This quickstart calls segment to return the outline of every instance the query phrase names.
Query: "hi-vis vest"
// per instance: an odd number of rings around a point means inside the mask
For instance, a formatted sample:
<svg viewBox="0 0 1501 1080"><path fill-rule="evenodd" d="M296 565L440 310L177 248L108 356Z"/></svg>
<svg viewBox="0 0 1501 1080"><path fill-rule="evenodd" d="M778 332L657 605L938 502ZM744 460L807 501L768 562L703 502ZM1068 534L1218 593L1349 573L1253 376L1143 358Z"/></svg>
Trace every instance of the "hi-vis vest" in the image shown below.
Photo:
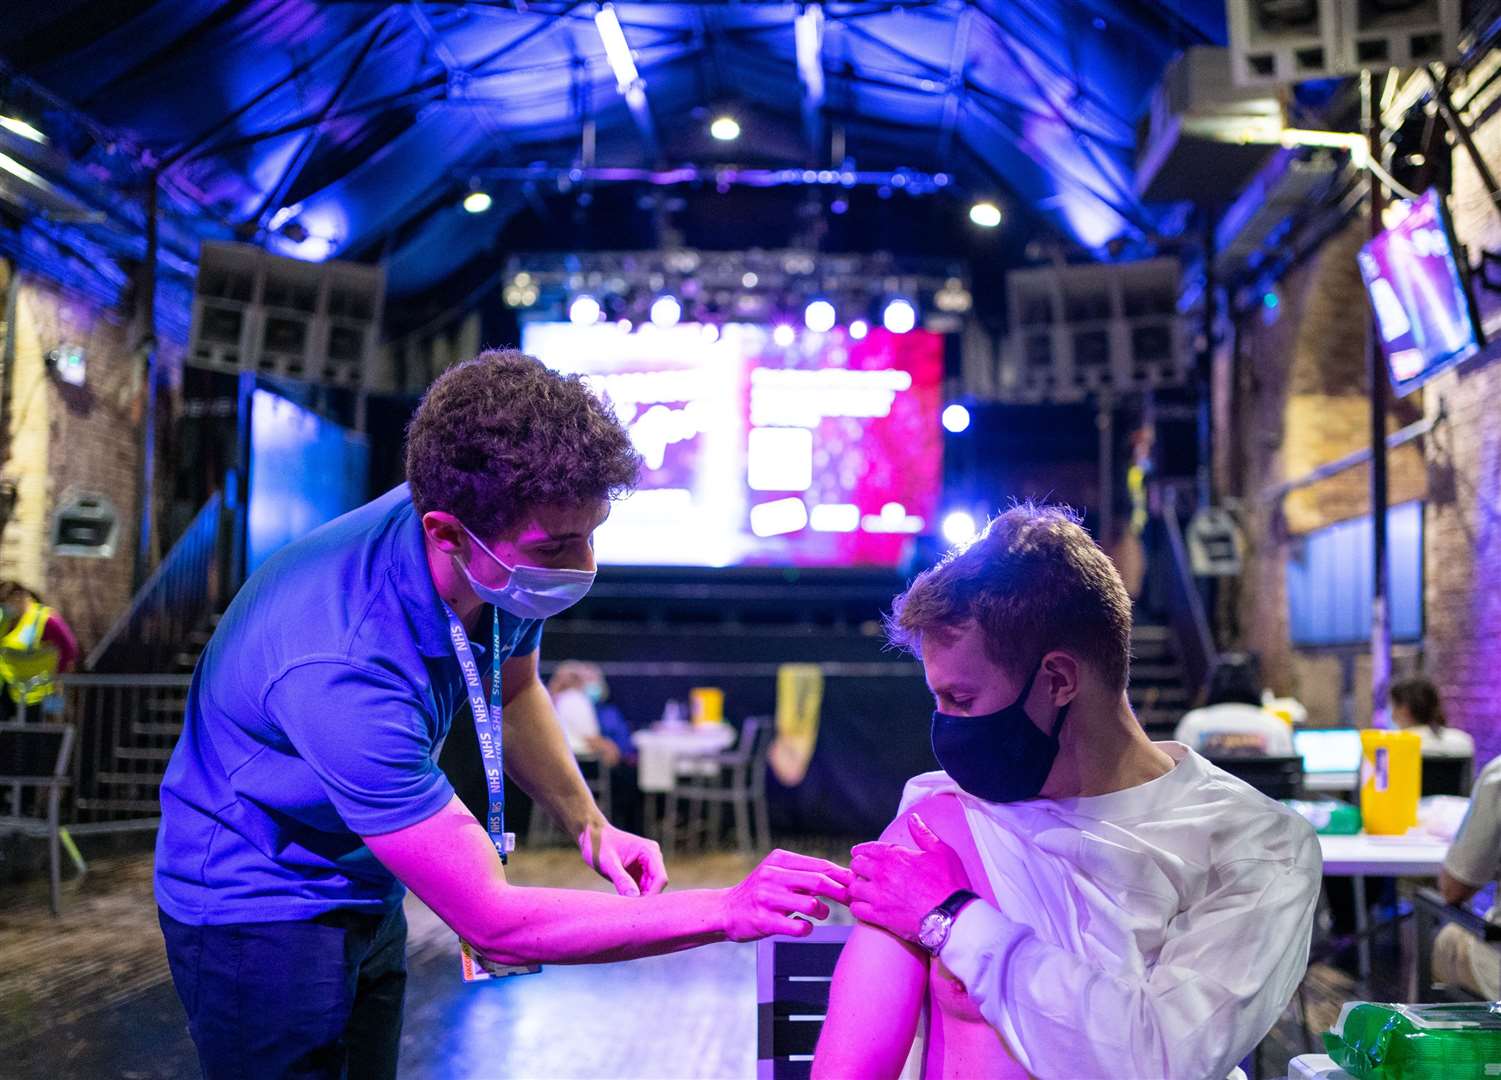
<svg viewBox="0 0 1501 1080"><path fill-rule="evenodd" d="M53 610L31 601L14 627L0 639L0 680L4 681L10 696L16 703L39 704L56 692L56 678L59 662L58 650L43 640L43 632Z"/></svg>

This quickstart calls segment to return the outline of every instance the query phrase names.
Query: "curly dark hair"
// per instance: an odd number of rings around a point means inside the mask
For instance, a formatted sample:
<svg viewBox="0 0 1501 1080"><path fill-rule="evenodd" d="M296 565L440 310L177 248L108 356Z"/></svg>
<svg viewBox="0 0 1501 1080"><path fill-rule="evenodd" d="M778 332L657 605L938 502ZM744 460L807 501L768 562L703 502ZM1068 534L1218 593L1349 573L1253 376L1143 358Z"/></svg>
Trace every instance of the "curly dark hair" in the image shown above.
<svg viewBox="0 0 1501 1080"><path fill-rule="evenodd" d="M1132 619L1131 601L1117 569L1082 526L1078 515L1067 507L1023 502L992 518L979 536L918 576L896 600L885 624L890 644L921 656L921 638L927 633L952 633L972 624L981 628L988 656L1013 678L1026 678L1050 649L1067 649L1092 666L1112 688L1125 689L1128 680Z"/></svg>
<svg viewBox="0 0 1501 1080"><path fill-rule="evenodd" d="M509 350L489 350L446 371L430 386L406 431L405 465L414 505L420 514L439 509L453 514L477 535L488 538L517 526L531 508L551 504L574 506L628 494L637 481L641 463L627 433L608 405L593 394L579 376L555 373L533 357Z"/></svg>

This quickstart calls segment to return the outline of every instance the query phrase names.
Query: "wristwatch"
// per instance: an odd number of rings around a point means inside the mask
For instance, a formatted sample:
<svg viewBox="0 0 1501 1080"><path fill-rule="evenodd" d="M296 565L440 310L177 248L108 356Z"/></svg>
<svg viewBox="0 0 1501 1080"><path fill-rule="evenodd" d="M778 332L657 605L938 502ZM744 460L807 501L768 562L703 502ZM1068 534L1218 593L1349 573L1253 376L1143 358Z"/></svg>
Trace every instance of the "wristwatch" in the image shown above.
<svg viewBox="0 0 1501 1080"><path fill-rule="evenodd" d="M954 921L960 911L969 901L978 899L977 894L967 889L959 889L924 916L919 925L918 943L931 954L936 956L947 941Z"/></svg>

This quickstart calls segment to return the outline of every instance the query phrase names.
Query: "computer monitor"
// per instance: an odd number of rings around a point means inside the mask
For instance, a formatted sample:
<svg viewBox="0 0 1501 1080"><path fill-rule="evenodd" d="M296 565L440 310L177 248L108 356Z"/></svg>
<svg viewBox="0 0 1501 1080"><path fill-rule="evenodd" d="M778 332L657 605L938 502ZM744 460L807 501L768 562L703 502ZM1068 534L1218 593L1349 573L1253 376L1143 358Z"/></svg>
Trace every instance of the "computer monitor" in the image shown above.
<svg viewBox="0 0 1501 1080"><path fill-rule="evenodd" d="M1362 745L1359 730L1354 728L1299 729L1293 733L1295 752L1304 759L1304 770L1306 774L1348 773L1358 771L1361 765Z"/></svg>

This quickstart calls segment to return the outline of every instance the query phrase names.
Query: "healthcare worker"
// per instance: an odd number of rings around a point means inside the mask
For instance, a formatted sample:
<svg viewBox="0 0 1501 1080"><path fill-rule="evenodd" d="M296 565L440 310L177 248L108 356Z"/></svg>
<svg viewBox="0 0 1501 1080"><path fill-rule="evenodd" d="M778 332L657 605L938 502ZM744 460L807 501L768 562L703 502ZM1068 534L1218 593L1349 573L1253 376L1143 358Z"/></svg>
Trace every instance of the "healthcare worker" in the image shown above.
<svg viewBox="0 0 1501 1080"><path fill-rule="evenodd" d="M930 729L940 771L913 779L885 841L858 846L852 860L851 912L863 923L842 954L814 1070L818 1076L881 1075L906 1055L923 1001L930 1005L928 1075L1030 1075L1041 1080L1116 1077L1215 1080L1229 1076L1279 1017L1304 973L1322 870L1318 842L1308 823L1182 745L1149 742L1127 703L1132 605L1117 570L1068 511L1024 505L997 516L977 539L919 578L895 603L890 636L919 655L937 706Z"/></svg>
<svg viewBox="0 0 1501 1080"><path fill-rule="evenodd" d="M668 881L657 844L613 828L596 809L536 673L543 620L582 598L595 575L592 534L637 476L638 458L617 418L581 383L516 352L491 352L446 371L430 388L407 431L406 484L282 549L251 577L228 608L194 673L181 737L164 777L154 885L172 974L206 1076L392 1077L396 1072L405 977L404 886L411 889L469 944L464 973L475 974L473 955L506 966L619 960L774 933L805 934L828 910L816 894L843 899L848 871L823 861L776 851L733 889L662 893ZM507 881L502 769L576 835L583 856L620 894L514 886ZM484 824L461 803L436 760L456 712L454 736L477 740L488 795Z"/></svg>

